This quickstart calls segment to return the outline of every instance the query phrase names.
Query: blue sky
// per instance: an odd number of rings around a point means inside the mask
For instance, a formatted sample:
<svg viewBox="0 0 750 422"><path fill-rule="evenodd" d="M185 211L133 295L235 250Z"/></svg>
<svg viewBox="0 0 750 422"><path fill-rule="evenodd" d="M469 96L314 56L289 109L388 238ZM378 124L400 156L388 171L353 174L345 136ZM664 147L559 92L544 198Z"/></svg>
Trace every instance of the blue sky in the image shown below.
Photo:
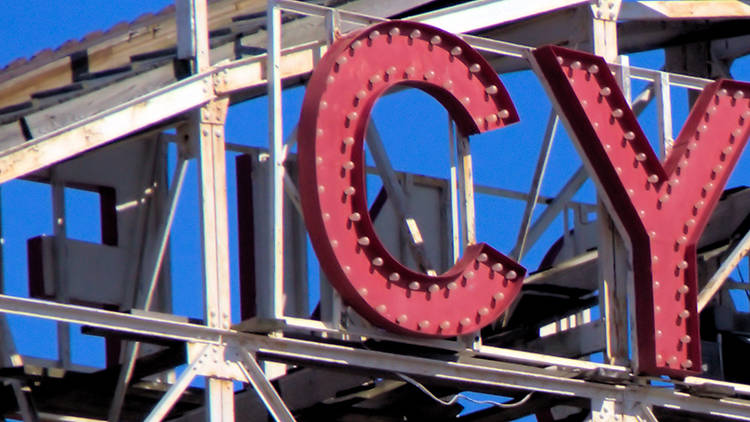
<svg viewBox="0 0 750 422"><path fill-rule="evenodd" d="M42 0L29 0L21 2L6 2L0 15L0 38L5 41L0 53L0 67L19 57L28 57L45 48L54 48L71 39L79 39L93 30L104 30L122 21L131 21L143 13L158 11L173 2L166 0L120 0L115 2L99 0L81 0L70 2ZM549 111L548 101L538 81L528 71L501 76L520 114L521 122L515 126L472 138L475 178L478 183L524 191L528 190ZM384 98L376 106L374 116L395 168L438 177L448 177L447 115L440 105L425 94L411 90ZM3 186L3 226L6 245L4 254L7 292L16 295L26 295L25 238L52 233L48 186L14 181ZM191 164L173 234L172 259L176 313L202 319L200 267L195 165ZM487 242L502 252L509 253L514 243L523 211L524 203L477 195L477 227L479 240ZM266 101L262 98L232 108L228 117L227 139L233 142L261 146L266 144ZM36 320L12 317L16 340L22 353L55 358L53 324ZM562 127L555 140L542 194L554 195L581 163ZM67 201L70 236L86 240L98 240L96 217L90 210L95 199L82 195ZM102 353L89 353L92 347L101 350L101 340L76 335L73 353L76 363L103 365ZM287 134L296 122L304 90L297 88L284 93L285 127ZM230 246L236 258L236 221L234 193L233 158L229 157ZM533 270L550 244L561 234L562 224L558 218L556 232L546 236L538 247L532 249L523 263ZM663 53L655 52L631 56L631 64L658 69L663 62ZM674 127L676 136L687 112L684 102L685 90L673 89L673 96L676 112ZM728 186L747 184L750 179L750 161L742 159ZM655 108L652 104L643 115L642 124L651 140L656 139ZM736 79L750 80L750 64L743 58L732 69ZM593 202L594 188L588 182L576 198ZM235 308L239 305L236 299L237 265L234 258L231 265ZM37 331L40 335L20 336L20 329ZM633 90L634 94L645 84L636 82ZM430 159L414 160L413 157L424 157L427 151ZM237 321L238 309L232 320Z"/></svg>

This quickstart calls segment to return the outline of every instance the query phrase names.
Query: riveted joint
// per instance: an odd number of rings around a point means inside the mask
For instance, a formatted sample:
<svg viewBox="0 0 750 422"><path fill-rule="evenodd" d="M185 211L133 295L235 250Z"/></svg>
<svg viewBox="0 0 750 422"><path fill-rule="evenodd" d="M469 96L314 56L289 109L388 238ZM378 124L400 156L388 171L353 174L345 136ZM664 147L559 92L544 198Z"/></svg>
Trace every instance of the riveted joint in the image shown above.
<svg viewBox="0 0 750 422"><path fill-rule="evenodd" d="M219 344L212 344L208 345L195 343L188 343L188 362L196 362L195 370L198 375L220 379L244 381L245 377L238 365L242 362L244 351L233 345Z"/></svg>
<svg viewBox="0 0 750 422"><path fill-rule="evenodd" d="M228 69L221 69L212 74L212 85L214 94L219 95L225 93L229 90L228 79Z"/></svg>
<svg viewBox="0 0 750 422"><path fill-rule="evenodd" d="M593 18L599 20L616 22L618 17L621 5L621 0L589 0Z"/></svg>
<svg viewBox="0 0 750 422"><path fill-rule="evenodd" d="M222 98L210 102L200 109L200 115L201 123L209 124L222 125L225 123L228 104L228 98Z"/></svg>
<svg viewBox="0 0 750 422"><path fill-rule="evenodd" d="M339 10L334 8L327 13L325 17L325 24L327 32L328 43L331 44L342 37L342 32L340 26L341 19L340 15Z"/></svg>

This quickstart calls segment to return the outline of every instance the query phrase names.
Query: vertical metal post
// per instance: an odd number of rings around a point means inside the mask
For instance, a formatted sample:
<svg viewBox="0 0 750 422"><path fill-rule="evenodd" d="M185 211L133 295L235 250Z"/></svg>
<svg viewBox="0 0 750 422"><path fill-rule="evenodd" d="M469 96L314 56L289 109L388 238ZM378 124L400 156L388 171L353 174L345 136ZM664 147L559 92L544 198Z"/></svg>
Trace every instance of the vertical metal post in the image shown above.
<svg viewBox="0 0 750 422"><path fill-rule="evenodd" d="M472 160L468 137L457 132L456 140L458 160L458 183L461 205L461 217L463 232L463 243L468 246L476 243L475 209L474 198L473 173Z"/></svg>
<svg viewBox="0 0 750 422"><path fill-rule="evenodd" d="M600 244L598 250L600 287L599 292L601 312L605 325L606 363L623 365L629 363L628 344L628 266L629 254L608 213L604 204L598 201L598 219ZM625 99L630 103L631 93L628 56L618 56L617 29L616 23L621 1L617 0L606 3L592 0L592 43L595 54L603 56L609 63L619 59L620 69L618 76Z"/></svg>
<svg viewBox="0 0 750 422"><path fill-rule="evenodd" d="M618 54L617 23L617 18L620 10L621 0L610 0L605 2L598 0L590 0L592 16L591 27L591 39L594 53L603 57L610 62L614 61Z"/></svg>
<svg viewBox="0 0 750 422"><path fill-rule="evenodd" d="M344 306L341 296L338 293L332 286L323 272L319 271L320 309L320 317L322 321L334 327L340 327L342 320L342 314ZM332 9L325 15L325 21L327 40L328 45L331 45L337 38L340 32L340 17L337 9Z"/></svg>
<svg viewBox="0 0 750 422"><path fill-rule="evenodd" d="M270 278L267 282L271 285L270 297L262 298L271 304L270 309L271 315L261 315L262 317L279 318L283 316L283 214L283 178L284 174L283 147L282 93L280 67L281 37L281 10L273 0L268 0L267 12L268 43L267 76L269 139L271 186L269 202L270 234L269 244L272 249Z"/></svg>
<svg viewBox="0 0 750 422"><path fill-rule="evenodd" d="M472 245L477 242L476 233L474 192L472 160L469 141L468 137L456 131L457 174L458 173L457 183L460 201L460 211L462 234L463 234L462 243L466 246ZM458 343L466 347L477 351L481 346L481 337L480 333L459 336Z"/></svg>
<svg viewBox="0 0 750 422"><path fill-rule="evenodd" d="M228 100L223 99L208 104L192 115L187 127L181 129L177 136L187 135L198 161L204 283L205 289L205 319L209 327L229 329L231 316L229 273L228 224L225 159L224 126ZM210 68L207 0L177 0L178 12L184 26L178 29L185 32L178 40L178 56L185 58L192 57L194 72L199 73ZM233 382L226 380L208 377L206 390L207 418L212 421L234 421L234 405ZM204 89L214 89L209 83Z"/></svg>
<svg viewBox="0 0 750 422"><path fill-rule="evenodd" d="M201 110L201 121L198 125L200 129L197 138L199 142L199 163L202 243L204 262L204 270L206 314L205 318L210 327L229 329L230 325L231 307L230 302L229 263L228 214L227 210L224 129L223 122L229 100L222 100L208 105ZM233 382L210 377L207 381L207 391L209 407L207 414L211 421L234 421Z"/></svg>
<svg viewBox="0 0 750 422"><path fill-rule="evenodd" d="M659 79L654 82L655 91L655 95L657 99L657 115L659 131L659 138L660 142L659 147L660 156L663 160L671 149L673 142L672 114L671 103L671 95L670 88L669 73L663 72L659 72Z"/></svg>
<svg viewBox="0 0 750 422"><path fill-rule="evenodd" d="M279 318L284 317L284 203L284 163L281 74L280 66L281 60L281 10L274 0L269 0L267 6L267 21L268 39L267 50L268 54L266 71L267 79L268 114L268 130L270 161L269 165L271 187L268 201L269 207L269 235L268 244L272 251L270 263L270 279L260 281L266 284L265 296L259 291L259 298L269 304L269 315L259 315L260 317ZM281 375L285 372L285 365L266 363L264 367L267 376L274 378Z"/></svg>
<svg viewBox="0 0 750 422"><path fill-rule="evenodd" d="M194 71L199 72L206 69L210 66L209 53L209 44L207 27L207 8L205 0L176 0L176 15L178 30L177 38L178 48L177 54L178 58L188 60L193 60Z"/></svg>
<svg viewBox="0 0 750 422"><path fill-rule="evenodd" d="M626 55L622 55L617 57L617 62L619 65L619 71L617 71L617 79L626 101L630 104L632 97L632 90L631 77L629 57Z"/></svg>
<svg viewBox="0 0 750 422"><path fill-rule="evenodd" d="M0 314L0 364L6 367L18 366L22 364L13 341L11 330L6 318L6 314ZM21 381L13 380L9 382L14 392L14 395L24 422L38 422L38 416L34 407L30 392L24 391ZM5 294L4 283L4 246L5 240L3 235L2 216L2 207L0 207L0 294ZM0 195L0 204L2 203Z"/></svg>
<svg viewBox="0 0 750 422"><path fill-rule="evenodd" d="M458 190L457 161L455 139L456 128L453 120L449 118L449 143L450 165L450 194L451 216L452 254L452 258L454 263L459 259L461 247L460 236L460 226L458 202Z"/></svg>
<svg viewBox="0 0 750 422"><path fill-rule="evenodd" d="M204 262L205 299L207 324L211 327L229 329L231 312L230 300L229 265L228 213L227 211L224 130L223 122L226 111L227 99L208 105L201 110L201 121L198 125L200 129L197 138L199 142L199 163L202 243ZM208 415L211 421L234 421L233 385L231 381L209 378L207 382L207 391L209 407Z"/></svg>
<svg viewBox="0 0 750 422"><path fill-rule="evenodd" d="M626 285L628 278L628 255L624 244L603 204L599 202L597 221L599 225L600 239L598 250L599 262L599 276L600 284L599 299L600 311L605 324L605 363L616 365L627 365L629 361L628 346L628 313L627 303L628 289Z"/></svg>
<svg viewBox="0 0 750 422"><path fill-rule="evenodd" d="M327 36L327 41L329 45L333 43L337 38L340 34L340 15L338 9L330 9L330 12L326 14L325 19L326 32Z"/></svg>
<svg viewBox="0 0 750 422"><path fill-rule="evenodd" d="M62 303L68 303L67 286L67 249L66 245L67 229L67 223L65 209L64 184L58 179L56 168L52 167L50 171L52 194L53 216L54 252L55 290L56 300ZM70 328L68 323L62 322L57 322L57 339L58 359L60 364L63 368L67 368L71 365L70 344Z"/></svg>

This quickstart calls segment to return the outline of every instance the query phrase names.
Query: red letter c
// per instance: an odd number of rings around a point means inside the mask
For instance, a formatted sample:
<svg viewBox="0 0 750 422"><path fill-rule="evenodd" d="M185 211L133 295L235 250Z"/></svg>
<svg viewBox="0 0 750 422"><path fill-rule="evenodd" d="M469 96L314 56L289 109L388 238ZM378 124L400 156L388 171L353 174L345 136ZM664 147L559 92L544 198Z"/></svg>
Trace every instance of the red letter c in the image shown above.
<svg viewBox="0 0 750 422"><path fill-rule="evenodd" d="M461 132L466 135L492 130L518 121L517 113L504 87L493 70L480 54L458 37L427 25L412 22L390 21L354 33L334 43L313 72L305 94L299 126L300 191L305 220L313 245L325 274L346 302L373 324L393 331L424 336L447 337L474 332L498 318L508 307L520 290L525 271L519 264L485 244L470 245L459 262L441 276L431 276L410 270L389 254L377 235L369 215L365 190L364 136L371 110L379 96L395 85L405 85L418 88L432 95L448 110Z"/></svg>

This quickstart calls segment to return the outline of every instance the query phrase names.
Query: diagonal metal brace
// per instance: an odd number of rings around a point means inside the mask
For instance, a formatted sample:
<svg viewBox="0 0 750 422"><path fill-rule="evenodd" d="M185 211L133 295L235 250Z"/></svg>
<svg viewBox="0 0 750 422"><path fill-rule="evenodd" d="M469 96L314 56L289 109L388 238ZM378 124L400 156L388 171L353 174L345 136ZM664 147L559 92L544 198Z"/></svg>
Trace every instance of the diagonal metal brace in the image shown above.
<svg viewBox="0 0 750 422"><path fill-rule="evenodd" d="M284 403L282 399L266 377L252 353L241 347L237 347L234 351L234 356L230 356L229 351L227 354L228 361L233 361L244 375L248 383L250 383L257 393L269 412L277 422L295 422L294 417Z"/></svg>
<svg viewBox="0 0 750 422"><path fill-rule="evenodd" d="M426 252L423 239L415 219L409 212L406 196L401 186L398 181L395 173L386 153L382 140L374 122L371 121L367 128L366 138L368 146L382 179L384 188L393 204L394 209L401 222L401 229L410 241L409 245L413 256L419 265L429 274L435 274L436 267L430 262Z"/></svg>
<svg viewBox="0 0 750 422"><path fill-rule="evenodd" d="M159 422L166 416L193 379L198 373L199 368L207 357L208 352L210 345L205 345L200 351L197 358L193 360L167 392L159 401L145 420L145 422Z"/></svg>

